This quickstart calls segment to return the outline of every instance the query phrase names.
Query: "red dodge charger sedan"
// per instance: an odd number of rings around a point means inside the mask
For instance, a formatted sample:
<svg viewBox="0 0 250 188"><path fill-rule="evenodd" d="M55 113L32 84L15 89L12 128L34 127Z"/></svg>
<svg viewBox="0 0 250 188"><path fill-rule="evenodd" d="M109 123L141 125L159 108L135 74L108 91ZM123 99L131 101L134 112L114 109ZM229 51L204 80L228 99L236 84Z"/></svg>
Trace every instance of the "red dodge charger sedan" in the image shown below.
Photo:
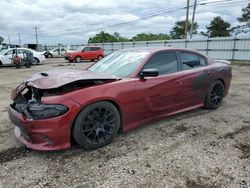
<svg viewBox="0 0 250 188"><path fill-rule="evenodd" d="M86 70L63 69L57 70L43 71L35 74L29 78L12 91L13 102L9 108L9 118L15 126L14 130L16 137L28 147L37 150L56 150L70 148L72 139L81 147L88 149L95 149L110 143L119 131L127 131L155 119L202 107L209 109L215 109L221 105L223 98L227 95L232 77L231 68L228 64L212 60L198 52L185 49L165 48L135 48L116 51L94 64Z"/></svg>

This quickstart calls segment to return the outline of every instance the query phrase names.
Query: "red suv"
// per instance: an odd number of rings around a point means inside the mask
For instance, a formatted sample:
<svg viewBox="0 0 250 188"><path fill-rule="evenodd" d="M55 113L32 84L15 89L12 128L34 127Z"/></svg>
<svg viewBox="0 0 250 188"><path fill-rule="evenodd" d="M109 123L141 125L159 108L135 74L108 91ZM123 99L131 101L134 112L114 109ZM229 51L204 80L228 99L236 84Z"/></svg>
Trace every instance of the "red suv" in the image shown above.
<svg viewBox="0 0 250 188"><path fill-rule="evenodd" d="M81 62L83 60L89 60L93 61L97 59L98 60L102 59L104 57L104 53L101 47L93 46L80 46L82 47L78 47L74 52L68 52L64 54L65 60L69 60L67 61L71 62L75 61L76 62Z"/></svg>

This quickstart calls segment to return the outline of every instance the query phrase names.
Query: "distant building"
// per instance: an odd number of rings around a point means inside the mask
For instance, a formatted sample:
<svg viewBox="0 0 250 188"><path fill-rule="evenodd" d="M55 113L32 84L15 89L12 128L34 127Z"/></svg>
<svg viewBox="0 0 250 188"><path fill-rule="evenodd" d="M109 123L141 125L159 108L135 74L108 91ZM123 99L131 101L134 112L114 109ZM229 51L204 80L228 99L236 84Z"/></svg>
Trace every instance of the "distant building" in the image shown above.
<svg viewBox="0 0 250 188"><path fill-rule="evenodd" d="M43 48L41 44L36 45L38 44L24 44L23 47L36 50L39 51L43 51Z"/></svg>

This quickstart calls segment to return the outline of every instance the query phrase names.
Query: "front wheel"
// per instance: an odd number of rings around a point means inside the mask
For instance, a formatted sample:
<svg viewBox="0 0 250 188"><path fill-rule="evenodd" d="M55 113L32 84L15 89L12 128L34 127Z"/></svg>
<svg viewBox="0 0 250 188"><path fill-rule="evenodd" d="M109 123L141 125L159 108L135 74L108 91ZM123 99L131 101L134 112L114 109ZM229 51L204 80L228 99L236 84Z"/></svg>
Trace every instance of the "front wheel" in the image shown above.
<svg viewBox="0 0 250 188"><path fill-rule="evenodd" d="M77 56L75 60L77 63L81 62L81 60L82 60L80 56Z"/></svg>
<svg viewBox="0 0 250 188"><path fill-rule="evenodd" d="M77 144L82 147L86 149L96 149L104 146L111 142L116 135L119 129L121 121L120 120L120 115L116 107L112 103L104 101L100 101L102 102L97 102L90 105L83 109L77 117L72 131L73 137Z"/></svg>
<svg viewBox="0 0 250 188"><path fill-rule="evenodd" d="M221 104L224 96L224 84L219 80L217 81L210 86L208 94L206 97L205 102L205 108L210 109L214 109L218 108Z"/></svg>

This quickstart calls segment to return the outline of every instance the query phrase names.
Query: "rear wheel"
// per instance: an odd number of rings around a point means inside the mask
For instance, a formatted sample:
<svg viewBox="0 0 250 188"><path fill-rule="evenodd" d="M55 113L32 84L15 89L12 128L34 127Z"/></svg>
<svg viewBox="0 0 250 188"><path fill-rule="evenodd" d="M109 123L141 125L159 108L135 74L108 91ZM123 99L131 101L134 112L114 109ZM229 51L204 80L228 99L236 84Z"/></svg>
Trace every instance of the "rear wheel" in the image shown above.
<svg viewBox="0 0 250 188"><path fill-rule="evenodd" d="M207 96L205 100L205 108L210 109L214 109L218 108L221 104L224 96L224 84L219 80L217 81L211 85Z"/></svg>
<svg viewBox="0 0 250 188"><path fill-rule="evenodd" d="M52 54L48 54L48 58L52 58L54 56Z"/></svg>
<svg viewBox="0 0 250 188"><path fill-rule="evenodd" d="M80 56L77 56L75 60L77 63L81 62L81 60L82 60Z"/></svg>
<svg viewBox="0 0 250 188"><path fill-rule="evenodd" d="M39 59L35 57L33 63L34 64L36 65L39 64Z"/></svg>
<svg viewBox="0 0 250 188"><path fill-rule="evenodd" d="M104 56L99 56L98 59L99 62L103 57Z"/></svg>
<svg viewBox="0 0 250 188"><path fill-rule="evenodd" d="M121 121L120 120L120 115L116 107L112 103L104 101L100 101L102 102L97 102L90 105L83 109L77 117L72 131L73 137L77 144L82 147L88 149L96 149L102 147L111 142L116 135L119 129Z"/></svg>

